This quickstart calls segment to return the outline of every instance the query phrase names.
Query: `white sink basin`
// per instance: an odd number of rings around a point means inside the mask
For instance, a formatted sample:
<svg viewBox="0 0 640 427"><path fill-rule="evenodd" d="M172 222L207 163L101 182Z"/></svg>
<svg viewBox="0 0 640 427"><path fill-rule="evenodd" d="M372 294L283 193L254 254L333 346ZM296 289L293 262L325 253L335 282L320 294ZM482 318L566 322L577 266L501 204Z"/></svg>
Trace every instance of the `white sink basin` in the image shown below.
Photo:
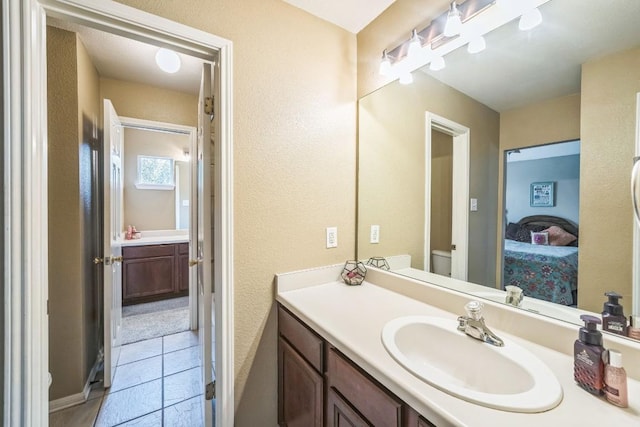
<svg viewBox="0 0 640 427"><path fill-rule="evenodd" d="M406 316L389 321L382 330L383 344L392 357L405 368L422 380L447 393L473 403L500 410L529 413L546 411L555 407L561 402L563 395L562 389L556 377L544 363L527 350L497 333L505 342L504 347L497 347L470 337L457 330L457 321L442 318L423 316Z"/></svg>

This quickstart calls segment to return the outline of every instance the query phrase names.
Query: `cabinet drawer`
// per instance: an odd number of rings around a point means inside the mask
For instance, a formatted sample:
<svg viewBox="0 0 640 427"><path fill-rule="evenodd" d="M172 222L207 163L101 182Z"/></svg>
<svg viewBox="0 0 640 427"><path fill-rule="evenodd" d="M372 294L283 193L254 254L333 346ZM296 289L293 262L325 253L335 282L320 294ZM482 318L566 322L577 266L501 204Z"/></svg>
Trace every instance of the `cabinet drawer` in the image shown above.
<svg viewBox="0 0 640 427"><path fill-rule="evenodd" d="M316 334L283 308L279 306L278 315L278 326L280 335L288 341L304 358L317 371L323 373L323 354L324 350L323 343L323 339Z"/></svg>
<svg viewBox="0 0 640 427"><path fill-rule="evenodd" d="M174 245L146 245L144 246L126 246L122 248L123 254L123 259L128 259L143 258L165 256L173 256L175 250Z"/></svg>
<svg viewBox="0 0 640 427"><path fill-rule="evenodd" d="M401 426L402 402L391 395L370 379L349 361L333 349L329 350L327 364L327 375L330 387L333 387L374 426Z"/></svg>

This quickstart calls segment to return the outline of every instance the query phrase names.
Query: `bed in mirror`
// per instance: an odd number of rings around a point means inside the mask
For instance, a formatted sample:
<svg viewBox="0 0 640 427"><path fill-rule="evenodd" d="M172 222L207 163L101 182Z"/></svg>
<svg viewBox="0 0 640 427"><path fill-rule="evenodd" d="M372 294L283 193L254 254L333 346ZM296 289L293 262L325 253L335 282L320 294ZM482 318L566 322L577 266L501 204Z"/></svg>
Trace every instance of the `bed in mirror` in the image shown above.
<svg viewBox="0 0 640 427"><path fill-rule="evenodd" d="M619 293L627 316L640 314L640 295L634 252L638 231L634 224L630 184L633 159L637 155L638 97L640 90L640 35L635 18L640 15L640 2L617 0L596 3L577 0L551 0L539 7L544 22L530 31L519 31L517 19L485 35L487 50L471 55L464 46L445 55L446 68L432 72L427 66L413 72L413 83L405 86L396 80L359 100L358 189L358 258L384 257L395 272L497 301L506 301L506 286L517 286L525 292L522 308L580 325L579 314L602 312L607 290ZM468 146L462 145L464 129L468 130Z"/></svg>

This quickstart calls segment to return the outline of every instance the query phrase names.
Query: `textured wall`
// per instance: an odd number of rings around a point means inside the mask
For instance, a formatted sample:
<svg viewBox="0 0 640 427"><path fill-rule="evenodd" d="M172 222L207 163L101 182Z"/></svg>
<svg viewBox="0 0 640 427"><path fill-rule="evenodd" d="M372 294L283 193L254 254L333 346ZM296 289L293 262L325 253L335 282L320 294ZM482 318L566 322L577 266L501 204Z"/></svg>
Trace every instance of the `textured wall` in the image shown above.
<svg viewBox="0 0 640 427"><path fill-rule="evenodd" d="M171 230L176 228L175 207L175 190L161 190L139 189L134 186L137 180L137 159L138 155L169 157L175 160L182 160L185 147L189 149L189 137L181 134L175 134L145 130L125 128L124 135L124 168L123 173L124 195L124 203L123 225L135 225L138 231L155 230Z"/></svg>
<svg viewBox="0 0 640 427"><path fill-rule="evenodd" d="M48 180L49 203L48 207L49 271L49 302L50 306L49 327L50 342L49 365L53 380L50 390L50 400L81 392L84 385L83 370L84 363L82 306L84 301L81 283L81 235L78 228L81 223L79 200L79 160L77 115L78 111L76 34L48 27L47 37L48 87L48 161L49 165Z"/></svg>
<svg viewBox="0 0 640 427"><path fill-rule="evenodd" d="M580 155L571 155L524 161L515 161L507 163L506 186L506 201L507 217L509 222L516 222L524 217L534 215L552 215L568 219L579 225ZM532 182L545 182L548 181L555 182L555 204L551 207L530 207L530 186Z"/></svg>
<svg viewBox="0 0 640 427"><path fill-rule="evenodd" d="M635 151L636 95L640 90L640 49L634 49L582 64L581 137L581 182L580 205L581 227L579 261L580 292L578 298L579 307L592 311L601 312L605 292L613 289L623 295L623 304L630 312L632 289L632 250L633 218L630 196L630 172ZM582 292L585 285L589 292Z"/></svg>
<svg viewBox="0 0 640 427"><path fill-rule="evenodd" d="M274 305L274 273L341 262L354 256L355 236L355 159L356 41L354 35L278 0L190 0L178 2L158 2L154 0L123 0L124 3L232 40L234 44L234 156L235 334L236 426L276 425L277 412L276 349L276 327ZM328 250L324 247L326 226L338 226L340 247Z"/></svg>
<svg viewBox="0 0 640 427"><path fill-rule="evenodd" d="M495 282L495 232L499 119L498 113L423 73L415 72L413 84L407 86L394 82L361 99L359 106L359 160L358 227L358 258L365 259L371 256L384 256L408 253L421 265L424 237L424 161L425 113L429 111L470 128L470 197L478 198L479 210L469 214L469 281L492 286ZM369 244L369 228L370 224L380 224L381 244Z"/></svg>
<svg viewBox="0 0 640 427"><path fill-rule="evenodd" d="M102 98L110 99L119 116L150 120L197 127L197 96L184 93L136 83L104 78L100 78L100 92Z"/></svg>

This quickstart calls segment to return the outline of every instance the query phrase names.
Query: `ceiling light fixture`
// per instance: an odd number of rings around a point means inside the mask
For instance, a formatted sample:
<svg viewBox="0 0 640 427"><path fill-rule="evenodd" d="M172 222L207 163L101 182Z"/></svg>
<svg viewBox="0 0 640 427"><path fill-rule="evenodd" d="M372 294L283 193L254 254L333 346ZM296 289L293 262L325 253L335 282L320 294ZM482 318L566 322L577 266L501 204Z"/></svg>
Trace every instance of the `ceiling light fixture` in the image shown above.
<svg viewBox="0 0 640 427"><path fill-rule="evenodd" d="M155 58L157 64L159 68L163 71L167 73L173 74L180 70L181 62L180 58L177 53L171 50L164 48L160 48L157 52Z"/></svg>
<svg viewBox="0 0 640 427"><path fill-rule="evenodd" d="M469 53L473 54L478 53L486 49L486 42L483 36L477 36L472 39L469 43L467 49Z"/></svg>
<svg viewBox="0 0 640 427"><path fill-rule="evenodd" d="M541 13L538 8L534 8L522 14L519 21L519 29L523 31L527 31L532 29L540 25L542 21L542 17Z"/></svg>
<svg viewBox="0 0 640 427"><path fill-rule="evenodd" d="M461 14L456 5L455 1L452 1L447 17L444 32L445 37L452 37L460 34L462 26Z"/></svg>

